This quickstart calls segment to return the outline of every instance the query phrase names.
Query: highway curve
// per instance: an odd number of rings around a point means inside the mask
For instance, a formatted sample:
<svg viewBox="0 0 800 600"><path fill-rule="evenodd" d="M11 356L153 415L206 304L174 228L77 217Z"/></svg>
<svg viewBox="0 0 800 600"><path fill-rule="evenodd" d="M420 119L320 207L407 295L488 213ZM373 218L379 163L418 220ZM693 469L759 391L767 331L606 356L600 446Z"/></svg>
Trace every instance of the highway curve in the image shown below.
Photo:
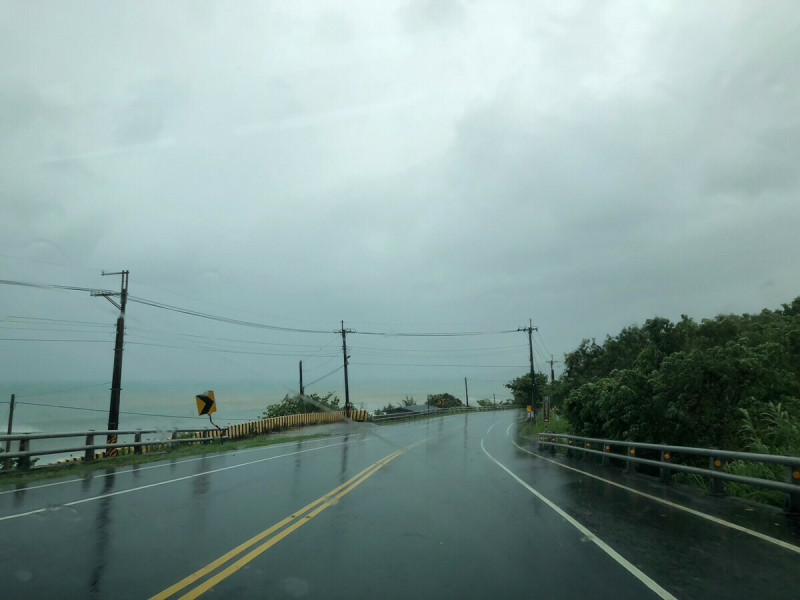
<svg viewBox="0 0 800 600"><path fill-rule="evenodd" d="M657 598L797 598L800 594L800 533L796 523L778 512L663 485L579 461L554 460L515 440L516 412L506 411L456 415L397 425L348 424L328 438L96 472L83 479L68 478L0 488L1 584L4 598L558 598L624 599Z"/></svg>

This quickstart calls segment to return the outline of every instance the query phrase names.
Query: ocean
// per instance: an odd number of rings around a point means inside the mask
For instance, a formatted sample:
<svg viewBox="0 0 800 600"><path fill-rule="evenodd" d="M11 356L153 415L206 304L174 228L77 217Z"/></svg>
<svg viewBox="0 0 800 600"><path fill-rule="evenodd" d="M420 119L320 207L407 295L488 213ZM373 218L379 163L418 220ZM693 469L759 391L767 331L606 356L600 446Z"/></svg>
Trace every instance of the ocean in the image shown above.
<svg viewBox="0 0 800 600"><path fill-rule="evenodd" d="M0 432L6 434L11 394L16 394L12 433L41 433L101 431L107 429L110 398L110 384L86 382L0 383ZM166 439L172 429L213 428L207 416L198 417L195 396L208 391L208 387L189 382L128 382L124 381L120 399L119 430L153 429L159 431L150 439ZM215 424L221 427L259 419L268 405L280 402L286 394L296 394L297 390L251 381L219 382L213 385L218 410L212 417ZM398 406L406 396L413 397L418 404L424 404L427 394L447 392L464 399L463 381L433 380L410 381L406 380L365 382L350 380L350 394L352 407L372 412L391 403ZM32 440L32 449L64 447L65 440ZM321 388L306 391L322 394L332 391L341 399L340 406L344 406L344 390ZM43 458L41 464L81 455L77 452ZM492 398L492 394L479 395L470 390L470 399L474 402L481 397ZM69 438L69 444L82 445L83 438ZM497 392L498 402L509 394ZM16 441L10 449L16 450Z"/></svg>

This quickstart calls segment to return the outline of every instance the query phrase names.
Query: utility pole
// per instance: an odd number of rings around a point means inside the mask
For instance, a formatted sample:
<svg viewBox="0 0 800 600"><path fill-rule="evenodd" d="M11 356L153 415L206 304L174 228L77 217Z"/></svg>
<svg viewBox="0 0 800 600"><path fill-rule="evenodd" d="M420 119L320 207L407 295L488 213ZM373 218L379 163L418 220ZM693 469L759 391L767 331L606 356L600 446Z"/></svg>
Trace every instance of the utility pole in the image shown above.
<svg viewBox="0 0 800 600"><path fill-rule="evenodd" d="M551 359L550 363L551 371L551 384L553 384L555 380L554 373L554 369L553 365L554 365L553 355L551 353Z"/></svg>
<svg viewBox="0 0 800 600"><path fill-rule="evenodd" d="M299 363L299 392L301 405L305 411L304 389L303 380L303 374L302 359Z"/></svg>
<svg viewBox="0 0 800 600"><path fill-rule="evenodd" d="M526 328L518 328L518 331L522 331L527 332L529 340L530 371L531 387L531 407L533 420L536 421L535 394L535 381L534 360L533 356L532 333L534 331L538 331L538 328L534 328L532 325L532 320L529 320L529 326Z"/></svg>
<svg viewBox="0 0 800 600"><path fill-rule="evenodd" d="M342 334L343 346L344 374L345 392L345 410L346 418L350 419L350 404L349 393L348 370L348 361L349 357L347 353L346 338L346 333L354 333L355 331L351 329L345 329L343 320L341 323L341 330L338 332Z"/></svg>
<svg viewBox="0 0 800 600"><path fill-rule="evenodd" d="M299 385L300 395L302 396L304 395L303 374L303 368L302 361L303 360L299 361Z"/></svg>
<svg viewBox="0 0 800 600"><path fill-rule="evenodd" d="M15 406L15 394L11 394L10 404L8 421L7 428L7 434L10 436L12 433L13 418ZM5 445L5 452L8 453L10 452L11 442L10 440L6 440ZM9 469L11 464L10 459L5 460L5 468Z"/></svg>
<svg viewBox="0 0 800 600"><path fill-rule="evenodd" d="M469 408L469 401L468 390L467 377L464 378L465 384L466 406L467 408Z"/></svg>
<svg viewBox="0 0 800 600"><path fill-rule="evenodd" d="M103 296L116 307L120 310L116 325L116 333L113 370L108 423L108 431L116 431L119 427L119 415L121 384L124 334L124 323L128 292L128 284L129 270L124 270L119 272L102 272L102 276L115 275L121 275L121 290L119 294L106 291L91 292L91 296ZM107 444L117 444L117 434L108 434L107 439ZM117 448L110 448L106 450L105 456L117 456L118 452ZM111 296L120 296L120 303L115 302Z"/></svg>

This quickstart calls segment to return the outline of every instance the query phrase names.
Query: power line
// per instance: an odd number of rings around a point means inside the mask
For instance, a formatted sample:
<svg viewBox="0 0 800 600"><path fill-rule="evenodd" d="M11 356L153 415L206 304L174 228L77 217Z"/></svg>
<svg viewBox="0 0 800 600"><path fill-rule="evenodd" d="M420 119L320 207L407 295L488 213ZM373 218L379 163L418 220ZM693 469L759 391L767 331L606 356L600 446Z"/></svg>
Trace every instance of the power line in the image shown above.
<svg viewBox="0 0 800 600"><path fill-rule="evenodd" d="M106 290L97 290L97 288L89 288L74 286L69 286L53 284L43 284L31 282L26 282L10 280L0 280L0 284L5 285L28 287L43 289L57 289L73 291L89 292L89 293L101 291L103 293L114 293Z"/></svg>
<svg viewBox="0 0 800 600"><path fill-rule="evenodd" d="M339 331L297 328L268 324L211 314L187 308L172 305L149 299L128 295L127 300L159 309L229 324L283 332L320 334L339 333ZM366 331L350 331L356 334L389 337L457 337L495 335L513 333L518 330L501 330L497 331L434 332L388 332ZM47 289L58 289L87 292L97 295L111 296L116 294L108 290L99 290L91 288L9 280L0 280L0 284Z"/></svg>
<svg viewBox="0 0 800 600"><path fill-rule="evenodd" d="M130 301L161 309L197 317L231 324L277 331L300 333L327 334L332 332L328 330L320 330L296 328L260 323L205 313L191 309L179 307L155 301L133 296L129 296ZM477 336L503 334L515 332L517 330L503 330L505 331L481 332L427 332L397 333L362 331L349 331L349 333L389 337L452 337ZM332 333L339 333L338 330Z"/></svg>
<svg viewBox="0 0 800 600"><path fill-rule="evenodd" d="M89 267L78 265L73 265L62 263L47 261L25 257L15 256L4 254L0 254L0 257L10 259L32 262L49 265L56 266L81 269L85 270L94 271L100 270L99 268Z"/></svg>
<svg viewBox="0 0 800 600"><path fill-rule="evenodd" d="M456 350L422 351L417 350L403 351L380 350L362 351L355 346L353 350L358 351L361 356L386 357L429 359L450 359L454 360L496 358L517 356L519 353L519 348L515 351L488 352L460 352Z"/></svg>
<svg viewBox="0 0 800 600"><path fill-rule="evenodd" d="M296 333L328 334L333 333L329 330L318 330L294 328L274 325L242 320L205 313L186 308L178 307L155 301L133 296L129 296L129 301L160 309L179 313L200 318L236 325L269 330Z"/></svg>
<svg viewBox="0 0 800 600"><path fill-rule="evenodd" d="M5 331L18 331L41 332L73 333L84 334L97 334L98 330L70 329L66 329L47 327L9 327L0 325L0 330Z"/></svg>
<svg viewBox="0 0 800 600"><path fill-rule="evenodd" d="M235 354L261 356L297 357L302 356L302 353L281 352L272 352L224 347L211 347L164 344L152 342L144 342L128 341L125 346L144 346L165 348L229 354Z"/></svg>
<svg viewBox="0 0 800 600"><path fill-rule="evenodd" d="M440 349L425 351L428 352L434 353L443 352L466 352L490 350L517 350L525 346L522 344L518 344L511 346L499 346L479 348L472 348ZM354 349L365 350L381 350L403 352L416 352L419 350L413 349L400 349L381 347L369 346L351 345L350 347Z"/></svg>
<svg viewBox="0 0 800 600"><path fill-rule="evenodd" d="M360 331L352 331L351 333L363 335L381 336L388 337L456 337L477 336L494 335L514 333L518 330L502 330L500 331L483 331L461 332L431 332L395 333L382 332Z"/></svg>
<svg viewBox="0 0 800 600"><path fill-rule="evenodd" d="M0 341L10 341L33 342L72 342L95 343L107 343L111 340L97 340L75 339L61 339L17 338L0 338Z"/></svg>
<svg viewBox="0 0 800 600"><path fill-rule="evenodd" d="M88 411L95 412L107 413L107 411L102 409L87 408L79 407L73 407L60 405L56 405L44 403L18 402L16 404L22 405L35 406L66 409Z"/></svg>
<svg viewBox="0 0 800 600"><path fill-rule="evenodd" d="M326 361L319 365L318 366L306 369L305 370L306 373L319 369L323 367L338 357L338 353L337 355L331 355ZM302 360L307 360L307 357Z"/></svg>
<svg viewBox="0 0 800 600"><path fill-rule="evenodd" d="M103 409L76 407L43 403L17 402L17 404L53 408L94 412L107 413L107 411ZM147 413L124 411L120 411L120 414L140 416L145 416L169 418L192 419L206 419L203 417L190 416L180 415L168 415L152 413ZM231 418L230 421L251 421L254 419L240 418Z"/></svg>
<svg viewBox="0 0 800 600"><path fill-rule="evenodd" d="M132 326L134 327L126 327L126 331L133 335L137 335L141 337L147 337L138 332L142 332L154 335L175 336L179 338L189 338L185 341L204 340L209 340L217 342L233 342L245 344L284 347L309 348L318 348L318 344L301 344L270 342L213 336L194 334L175 331L166 331L144 327ZM333 337L333 342L337 339Z"/></svg>
<svg viewBox="0 0 800 600"><path fill-rule="evenodd" d="M361 366L406 366L429 367L443 367L476 368L526 368L526 365L490 365L468 364L446 364L424 363L385 363L363 362L353 362L349 364Z"/></svg>
<svg viewBox="0 0 800 600"><path fill-rule="evenodd" d="M311 358L338 340L338 336L335 336L330 339L330 341L325 344L317 349L316 351L311 353L311 354L304 357L303 360L306 360ZM323 364L327 364L328 360ZM319 368L318 366L314 368Z"/></svg>
<svg viewBox="0 0 800 600"><path fill-rule="evenodd" d="M106 328L110 326L106 323L95 322L89 321L83 321L60 319L56 319L37 317L16 316L12 315L7 317L8 322L29 323L34 324L40 322L58 324L75 324Z"/></svg>
<svg viewBox="0 0 800 600"><path fill-rule="evenodd" d="M543 348L544 348L546 354L551 355L553 355L552 354L547 347L540 333L537 328L536 332L537 336L538 336Z"/></svg>
<svg viewBox="0 0 800 600"><path fill-rule="evenodd" d="M22 398L37 397L51 394L71 392L76 391L109 385L111 385L111 382L106 382L102 383L94 384L84 386L74 387L69 388L37 393L20 395L18 394L15 396L18 398Z"/></svg>
<svg viewBox="0 0 800 600"><path fill-rule="evenodd" d="M334 374L340 370L344 368L344 365L339 365L338 367L313 381L305 384L304 385L306 388Z"/></svg>
<svg viewBox="0 0 800 600"><path fill-rule="evenodd" d="M540 362L549 362L549 354L544 354L534 343L533 348L534 352L538 358Z"/></svg>
<svg viewBox="0 0 800 600"><path fill-rule="evenodd" d="M155 289L156 290L188 299L205 304L217 307L234 310L240 310L243 312L254 314L252 310L240 309L242 308L215 302L211 302L202 298L183 293L146 283L139 283L138 285ZM299 319L291 319L292 321L305 322L309 323L311 321Z"/></svg>

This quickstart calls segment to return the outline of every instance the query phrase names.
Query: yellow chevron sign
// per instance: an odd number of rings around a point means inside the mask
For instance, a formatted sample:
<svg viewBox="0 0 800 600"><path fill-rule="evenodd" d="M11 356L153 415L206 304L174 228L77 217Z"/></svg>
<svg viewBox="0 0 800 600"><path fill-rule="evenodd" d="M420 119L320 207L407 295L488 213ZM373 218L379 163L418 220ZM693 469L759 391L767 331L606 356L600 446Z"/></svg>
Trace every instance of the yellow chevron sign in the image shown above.
<svg viewBox="0 0 800 600"><path fill-rule="evenodd" d="M217 411L214 393L213 391L208 391L204 394L196 395L196 401L198 413L199 416L215 413Z"/></svg>

